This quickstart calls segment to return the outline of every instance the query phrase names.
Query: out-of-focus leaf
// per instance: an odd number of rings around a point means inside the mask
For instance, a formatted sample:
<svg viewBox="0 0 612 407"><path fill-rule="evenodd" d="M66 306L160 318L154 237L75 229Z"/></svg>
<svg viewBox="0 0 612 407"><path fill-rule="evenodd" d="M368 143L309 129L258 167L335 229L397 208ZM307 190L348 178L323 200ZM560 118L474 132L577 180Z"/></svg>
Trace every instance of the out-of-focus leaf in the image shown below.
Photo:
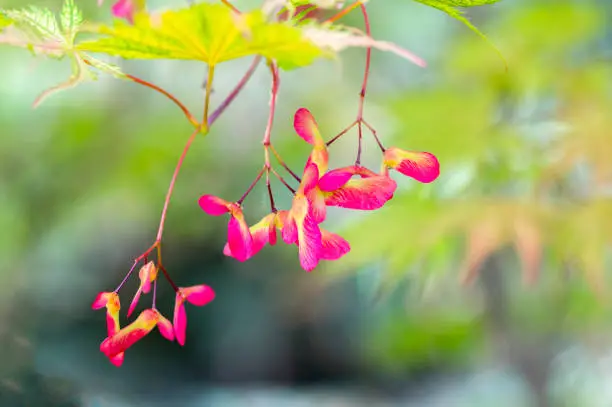
<svg viewBox="0 0 612 407"><path fill-rule="evenodd" d="M612 242L612 199L601 198L592 200L586 204L578 207L568 208L559 214L559 222L561 226L554 237L553 246L560 255L577 262L578 267L584 272L587 281L595 293L603 298L607 290L607 282L605 278L606 250Z"/></svg>
<svg viewBox="0 0 612 407"><path fill-rule="evenodd" d="M262 12L258 10L238 15L226 6L220 4L200 3L182 9L172 10L150 15L142 13L135 16L134 25L117 20L113 26L99 26L92 30L104 36L102 38L78 43L78 49L91 52L104 53L129 59L173 59L202 61L213 66L225 61L257 54L275 60L281 68L289 69L307 65L324 54L320 49L304 37L300 29L284 23L269 23L265 21Z"/></svg>
<svg viewBox="0 0 612 407"><path fill-rule="evenodd" d="M490 45L503 61L504 65L507 70L507 61L499 49L491 42L487 36L483 33L466 18L458 7L469 7L480 6L497 2L498 0L415 0L415 1L442 11L451 17L461 22Z"/></svg>
<svg viewBox="0 0 612 407"><path fill-rule="evenodd" d="M439 362L455 364L464 361L469 354L484 339L483 322L479 316L464 311L452 310L446 310L435 312L424 312L407 316L403 313L390 315L380 326L373 330L371 337L366 345L366 354L375 359L378 363L382 362L390 368L405 370L407 366L417 368Z"/></svg>
<svg viewBox="0 0 612 407"><path fill-rule="evenodd" d="M406 50L390 42L380 41L374 39L366 34L351 28L339 26L323 25L308 25L303 28L305 36L315 44L322 48L336 53L350 47L375 48L384 51L391 52L422 67L426 66L426 62L421 58Z"/></svg>
<svg viewBox="0 0 612 407"><path fill-rule="evenodd" d="M514 241L515 249L522 265L523 271L523 276L525 283L534 283L537 278L541 264L543 247L542 234L538 226L529 219L518 217L514 223L515 240Z"/></svg>
<svg viewBox="0 0 612 407"><path fill-rule="evenodd" d="M501 225L490 218L485 218L467 231L467 240L464 261L460 273L460 280L465 284L473 282L476 277L483 262L503 244L503 238Z"/></svg>
<svg viewBox="0 0 612 407"><path fill-rule="evenodd" d="M59 91L71 88L86 80L95 80L97 77L95 72L89 69L88 65L119 78L126 77L118 68L98 60L84 53L75 50L74 45L75 37L83 22L82 13L73 0L65 0L63 7L59 15L59 22L51 10L31 6L30 8L11 10L0 10L0 16L12 23L0 33L0 43L26 48L37 54L58 59L66 57L70 58L72 71L71 76L65 81L42 92L35 100L33 106L37 106L49 96Z"/></svg>
<svg viewBox="0 0 612 407"><path fill-rule="evenodd" d="M1 13L0 14L0 30L12 24L12 20Z"/></svg>

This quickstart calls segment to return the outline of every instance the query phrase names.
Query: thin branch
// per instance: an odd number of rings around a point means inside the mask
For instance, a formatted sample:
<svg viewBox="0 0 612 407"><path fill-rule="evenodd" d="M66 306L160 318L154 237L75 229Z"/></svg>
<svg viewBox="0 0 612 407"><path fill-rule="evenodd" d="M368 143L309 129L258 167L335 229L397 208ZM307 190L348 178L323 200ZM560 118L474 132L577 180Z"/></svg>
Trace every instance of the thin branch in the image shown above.
<svg viewBox="0 0 612 407"><path fill-rule="evenodd" d="M172 94L156 85L132 75L127 74L126 77L134 82L147 87L156 91L160 93L165 96L179 107L183 112L185 116L192 125L197 128L201 125L200 124L195 117L183 103L181 102L174 96Z"/></svg>
<svg viewBox="0 0 612 407"><path fill-rule="evenodd" d="M221 0L221 2L229 8L236 13L240 14L241 13L238 8L237 8L227 0Z"/></svg>
<svg viewBox="0 0 612 407"><path fill-rule="evenodd" d="M376 142L383 153L387 150L386 149L381 142L379 138L375 129L369 124L365 121L362 120L363 125L364 125L368 128L375 139Z"/></svg>
<svg viewBox="0 0 612 407"><path fill-rule="evenodd" d="M282 159L282 158L278 153L274 147L270 143L269 147L272 152L280 165L295 179L299 182L301 182L301 178L292 171Z"/></svg>
<svg viewBox="0 0 612 407"><path fill-rule="evenodd" d="M351 12L351 11L360 6L363 5L363 0L360 0L348 6L333 16L327 19L326 22L330 23L336 21L340 19Z"/></svg>
<svg viewBox="0 0 612 407"><path fill-rule="evenodd" d="M166 216L170 200L172 195L176 180L181 168L186 155L196 137L199 133L199 129L198 131L193 132L187 141L177 163L166 195L156 239L156 242L160 242L162 238Z"/></svg>
<svg viewBox="0 0 612 407"><path fill-rule="evenodd" d="M270 209L272 213L277 212L274 199L271 185L270 180L270 172L271 168L269 167L267 168L266 169L266 185L268 193L270 204Z"/></svg>
<svg viewBox="0 0 612 407"><path fill-rule="evenodd" d="M281 175L272 168L270 170L284 186L288 189L294 194L296 193L296 190L289 185Z"/></svg>
<svg viewBox="0 0 612 407"><path fill-rule="evenodd" d="M261 56L256 56L247 71L229 95L221 103L213 113L209 116L208 121L208 127L212 126L212 125L226 109L233 101L241 91L248 82L252 76L262 58Z"/></svg>
<svg viewBox="0 0 612 407"><path fill-rule="evenodd" d="M153 283L152 303L152 308L155 309L156 309L157 290L157 278L156 278Z"/></svg>
<svg viewBox="0 0 612 407"><path fill-rule="evenodd" d="M361 122L359 122L358 127L358 148L357 155L355 163L356 166L360 166L361 162L362 148L362 142L363 134Z"/></svg>
<svg viewBox="0 0 612 407"><path fill-rule="evenodd" d="M366 53L366 57L364 75L361 89L360 94L360 99L358 111L357 120L359 123L363 118L363 111L366 93L370 70L372 48L367 46ZM360 8L362 12L364 20L366 34L371 38L371 28L368 14L365 5L361 3Z"/></svg>
<svg viewBox="0 0 612 407"><path fill-rule="evenodd" d="M242 204L242 203L250 193L257 184L261 178L263 174L266 169L265 165L259 172L255 179L254 180L242 196L238 201L235 202L240 205Z"/></svg>
<svg viewBox="0 0 612 407"><path fill-rule="evenodd" d="M123 285L125 284L133 272L136 266L139 262L141 260L137 259L136 259L133 264L132 266L124 278L117 287L114 291L116 293L120 290Z"/></svg>
<svg viewBox="0 0 612 407"><path fill-rule="evenodd" d="M270 70L272 75L272 84L270 100L269 105L269 112L267 124L262 142L266 149L270 145L270 141L272 130L276 107L279 85L280 87L280 79L277 66L273 61L268 61ZM266 163L269 165L269 162Z"/></svg>
<svg viewBox="0 0 612 407"><path fill-rule="evenodd" d="M214 75L215 69L215 65L209 65L208 69L208 73L206 83L206 89L204 106L204 110L202 123L206 125L206 129L209 127L208 122L209 108L210 102L210 98L212 91L212 86Z"/></svg>
<svg viewBox="0 0 612 407"><path fill-rule="evenodd" d="M326 143L326 144L328 147L343 136L344 135L356 125L359 122L355 121L348 126L344 129L338 134Z"/></svg>
<svg viewBox="0 0 612 407"><path fill-rule="evenodd" d="M174 282L169 275L167 271L163 265L159 264L159 267L164 275L166 279L172 287L175 292L179 292L179 288Z"/></svg>

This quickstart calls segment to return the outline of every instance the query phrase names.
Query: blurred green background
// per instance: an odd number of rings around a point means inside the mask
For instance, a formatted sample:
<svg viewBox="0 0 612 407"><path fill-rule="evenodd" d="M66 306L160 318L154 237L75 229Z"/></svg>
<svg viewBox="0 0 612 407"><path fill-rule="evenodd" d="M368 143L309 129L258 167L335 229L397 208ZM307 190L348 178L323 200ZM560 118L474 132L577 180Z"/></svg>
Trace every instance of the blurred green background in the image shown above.
<svg viewBox="0 0 612 407"><path fill-rule="evenodd" d="M203 308L190 307L187 343L184 349L153 334L131 349L121 370L111 366L97 348L105 333L103 312L90 311L96 292L112 289L128 270L132 259L152 244L169 179L191 128L174 105L143 87L107 78L52 97L35 111L29 106L39 92L66 77L69 64L34 58L25 50L0 47L0 277L0 406L128 406L244 406L607 407L612 405L612 360L608 249L612 234L612 133L612 3L607 0L508 0L467 13L508 59L508 73L494 51L461 24L414 1L370 1L369 5L374 36L406 47L429 61L425 70L390 55L375 51L365 116L388 145L433 152L441 162L442 176L433 184L423 185L396 176L400 187L393 201L376 213L333 212L326 226L351 241L351 254L310 274L300 271L294 247L268 248L246 264L222 256L226 220L205 216L195 202L204 192L237 200L262 165L261 139L266 123L270 77L263 65L206 140L197 141L185 162L170 206L164 239L164 263L179 285L209 284L217 291L217 300ZM292 113L301 106L311 109L326 136L332 137L354 119L362 74L363 50L349 50L341 58L283 74L273 141L292 167L299 168L309 150L292 132ZM205 66L196 63L115 61L126 71L169 89L195 111L201 111ZM212 103L221 101L251 61L243 60L220 65ZM354 158L357 139L348 135L332 148L332 165L348 165ZM246 202L250 222L267 212L267 194L259 187ZM109 20L108 4L98 10L95 0L80 1L87 17ZM171 316L174 294L162 283L158 297L160 310ZM365 164L379 167L374 141L367 139ZM61 0L24 2L59 9ZM183 1L149 1L152 7L183 5ZM292 198L274 184L281 207ZM0 0L0 7L19 7L25 0ZM361 26L360 13L352 13L345 22ZM246 9L255 2L245 0L235 4Z"/></svg>

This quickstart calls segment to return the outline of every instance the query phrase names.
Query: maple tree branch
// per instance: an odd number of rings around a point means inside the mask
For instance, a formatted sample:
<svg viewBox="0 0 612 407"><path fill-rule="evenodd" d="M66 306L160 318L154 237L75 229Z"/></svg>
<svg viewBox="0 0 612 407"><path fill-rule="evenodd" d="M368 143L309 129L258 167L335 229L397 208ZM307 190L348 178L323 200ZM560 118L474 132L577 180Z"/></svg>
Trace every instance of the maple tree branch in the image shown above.
<svg viewBox="0 0 612 407"><path fill-rule="evenodd" d="M241 205L246 198L257 184L260 180L263 175L263 174L266 169L265 165L259 172L255 179L254 180L247 189L240 199L235 202L240 205Z"/></svg>
<svg viewBox="0 0 612 407"><path fill-rule="evenodd" d="M215 65L209 65L208 69L208 73L206 83L206 89L204 105L204 111L203 115L202 124L207 130L209 126L208 121L209 112L210 98L212 91L212 86L214 75L215 69Z"/></svg>
<svg viewBox="0 0 612 407"><path fill-rule="evenodd" d="M280 155L276 150L273 145L269 145L269 148L272 152L278 162L296 181L301 182L301 178L291 170L288 166L284 161Z"/></svg>
<svg viewBox="0 0 612 407"><path fill-rule="evenodd" d="M129 80L152 89L166 97L178 106L183 112L185 116L192 125L197 128L200 124L193 114L189 110L184 104L173 95L169 92L154 84L127 73L126 76Z"/></svg>
<svg viewBox="0 0 612 407"><path fill-rule="evenodd" d="M258 65L261 60L261 56L256 56L247 71L235 87L227 97L221 103L213 112L208 119L208 126L210 127L219 117L233 101L238 95L251 78Z"/></svg>
<svg viewBox="0 0 612 407"><path fill-rule="evenodd" d="M266 186L269 198L271 212L276 212L276 209L270 179L270 173L271 167L269 149L271 136L275 113L280 79L277 65L268 59L269 68L272 75L272 85L269 106L269 112L268 119L262 142L264 146L264 166L266 173Z"/></svg>
<svg viewBox="0 0 612 407"><path fill-rule="evenodd" d="M358 7L363 5L363 0L360 0L348 6L333 16L327 19L326 22L330 23L336 21L340 19L351 12L353 10Z"/></svg>
<svg viewBox="0 0 612 407"><path fill-rule="evenodd" d="M279 85L280 87L280 79L277 65L273 62L269 60L269 68L271 72L272 76L272 84L270 100L269 105L270 106L267 124L262 142L266 150L267 150L270 143L271 134L272 130L276 107ZM266 163L269 165L269 162Z"/></svg>
<svg viewBox="0 0 612 407"><path fill-rule="evenodd" d="M229 8L236 13L241 13L238 8L235 7L230 1L226 0L221 0L221 2Z"/></svg>
<svg viewBox="0 0 612 407"><path fill-rule="evenodd" d="M370 71L371 59L372 48L367 46L366 50L366 54L364 76L360 93L360 97L357 121L361 121L363 118L363 111ZM365 5L361 3L360 7L364 18L365 29L367 36L371 38L371 28L368 14Z"/></svg>
<svg viewBox="0 0 612 407"><path fill-rule="evenodd" d="M166 196L160 220L160 222L156 238L156 244L153 245L159 245L162 238L166 216L170 201L176 181L178 175L182 166L184 159L197 135L199 134L199 129L192 133L186 143L180 156L174 171Z"/></svg>

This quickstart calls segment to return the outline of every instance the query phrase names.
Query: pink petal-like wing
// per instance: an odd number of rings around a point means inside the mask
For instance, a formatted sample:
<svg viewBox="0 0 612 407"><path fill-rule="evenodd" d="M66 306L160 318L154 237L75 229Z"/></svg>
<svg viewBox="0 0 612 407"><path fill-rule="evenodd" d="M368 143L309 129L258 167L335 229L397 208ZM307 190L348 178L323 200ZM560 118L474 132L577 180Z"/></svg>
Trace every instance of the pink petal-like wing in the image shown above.
<svg viewBox="0 0 612 407"><path fill-rule="evenodd" d="M302 194L307 194L317 186L319 179L319 173L317 165L313 163L309 163L306 167L304 171L298 191L304 193Z"/></svg>
<svg viewBox="0 0 612 407"><path fill-rule="evenodd" d="M127 316L129 317L133 312L136 307L143 290L142 289L142 284L138 289L128 309Z"/></svg>
<svg viewBox="0 0 612 407"><path fill-rule="evenodd" d="M296 111L294 118L294 128L297 134L309 144L319 146L325 143L318 129L318 126L313 116L309 110L305 108L301 108Z"/></svg>
<svg viewBox="0 0 612 407"><path fill-rule="evenodd" d="M285 220L282 230L282 237L283 241L287 244L293 244L297 242L298 238L298 232L296 223L292 215L288 215Z"/></svg>
<svg viewBox="0 0 612 407"><path fill-rule="evenodd" d="M276 227L274 223L273 223L268 226L268 243L272 246L276 245L277 241L277 231Z"/></svg>
<svg viewBox="0 0 612 407"><path fill-rule="evenodd" d="M202 210L209 215L214 216L219 216L229 212L230 203L218 197L210 195L204 195L200 197L198 202Z"/></svg>
<svg viewBox="0 0 612 407"><path fill-rule="evenodd" d="M340 236L336 234L323 229L321 229L321 243L322 241L321 259L328 260L336 260L340 258L346 254L350 251L350 244L345 239Z"/></svg>
<svg viewBox="0 0 612 407"><path fill-rule="evenodd" d="M423 183L429 183L437 179L440 173L440 169L438 160L433 154L426 152L422 152L402 150L395 147L391 147L385 151L385 164L403 174Z"/></svg>
<svg viewBox="0 0 612 407"><path fill-rule="evenodd" d="M175 303L174 313L173 320L173 324L175 337L180 346L184 346L186 338L186 333L187 319L186 312L183 301L183 297L177 292Z"/></svg>
<svg viewBox="0 0 612 407"><path fill-rule="evenodd" d="M330 193L326 198L326 204L329 206L336 206L349 209L366 210L373 210L381 208L386 202L392 198L397 186L396 182L390 178L385 176L378 176L366 178L350 180L345 186Z"/></svg>
<svg viewBox="0 0 612 407"><path fill-rule="evenodd" d="M107 336L111 336L117 333L120 329L119 319L119 315L117 311L117 313L110 312L112 311L107 311L106 317L107 327Z"/></svg>
<svg viewBox="0 0 612 407"><path fill-rule="evenodd" d="M306 163L305 168L311 164L315 164L319 170L319 174L326 172L328 168L329 157L329 153L324 143L322 146L313 148L313 149Z"/></svg>
<svg viewBox="0 0 612 407"><path fill-rule="evenodd" d="M253 242L253 238L243 216L239 215L239 217L231 216L228 225L228 245L233 258L242 262L247 260L252 256Z"/></svg>
<svg viewBox="0 0 612 407"><path fill-rule="evenodd" d="M114 366L119 367L123 364L125 355L124 351L108 359Z"/></svg>
<svg viewBox="0 0 612 407"><path fill-rule="evenodd" d="M133 18L135 11L135 4L132 2L135 0L118 0L112 7L112 13L115 17L119 18L123 18L132 23L133 22Z"/></svg>
<svg viewBox="0 0 612 407"><path fill-rule="evenodd" d="M168 319L164 317L160 314L158 324L157 322L157 327L161 335L166 339L170 341L174 341L174 329L172 324Z"/></svg>
<svg viewBox="0 0 612 407"><path fill-rule="evenodd" d="M302 227L298 227L298 245L300 264L305 271L311 271L315 269L320 259L321 249L321 233L317 223L311 215L307 215L303 222Z"/></svg>
<svg viewBox="0 0 612 407"><path fill-rule="evenodd" d="M321 232L318 225L310 213L308 213L303 217L296 219L296 223L298 232L298 248L300 263L303 269L307 271L311 271L317 266L320 259L322 243L321 242Z"/></svg>
<svg viewBox="0 0 612 407"><path fill-rule="evenodd" d="M321 177L319 181L318 186L322 191L326 192L330 192L340 188L346 184L355 174L354 167L346 167L329 171Z"/></svg>
<svg viewBox="0 0 612 407"><path fill-rule="evenodd" d="M307 198L309 202L309 206L311 214L313 217L315 222L319 224L325 221L326 217L326 212L327 206L325 200L325 194L320 191L319 188L314 188L307 194Z"/></svg>
<svg viewBox="0 0 612 407"><path fill-rule="evenodd" d="M109 300L110 295L115 293L107 292L102 292L98 293L92 304L92 309L96 310L99 309L106 307L107 303Z"/></svg>
<svg viewBox="0 0 612 407"><path fill-rule="evenodd" d="M269 243L273 246L276 242L276 236L275 219L277 215L274 212L266 216L256 224L250 227L250 231L253 242L251 252L251 257L258 253L265 245ZM226 243L223 250L223 254L230 257L234 257L228 243Z"/></svg>
<svg viewBox="0 0 612 407"><path fill-rule="evenodd" d="M150 261L141 268L139 272L139 276L142 288L143 293L149 293L151 288L151 284L157 277L157 268L154 262Z"/></svg>
<svg viewBox="0 0 612 407"><path fill-rule="evenodd" d="M112 336L105 339L100 345L100 349L109 359L120 353L125 351L130 347L149 333L156 325L158 321L158 312L152 309L146 309L133 322L117 332Z"/></svg>
<svg viewBox="0 0 612 407"><path fill-rule="evenodd" d="M215 296L214 290L210 287L206 285L198 285L185 288L180 288L187 301L191 304L197 306L203 306L209 303L214 300Z"/></svg>

